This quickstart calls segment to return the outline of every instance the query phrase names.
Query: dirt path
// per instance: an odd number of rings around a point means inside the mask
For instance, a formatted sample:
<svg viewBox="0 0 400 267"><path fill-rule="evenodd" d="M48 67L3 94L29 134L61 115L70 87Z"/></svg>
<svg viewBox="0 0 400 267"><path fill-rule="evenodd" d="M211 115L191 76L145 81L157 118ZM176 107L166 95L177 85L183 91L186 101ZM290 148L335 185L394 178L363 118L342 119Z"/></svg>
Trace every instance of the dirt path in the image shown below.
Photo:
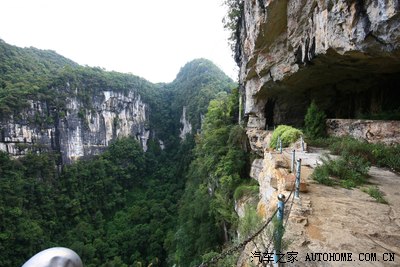
<svg viewBox="0 0 400 267"><path fill-rule="evenodd" d="M293 206L286 232L284 237L290 244L287 250L298 252L297 261L285 266L400 266L400 176L387 170L372 167L369 174L371 175L369 182L378 186L385 195L385 199L390 203L388 205L377 203L372 197L358 189L349 190L344 188L323 186L308 179L309 192L301 194L300 198ZM327 258L329 254L321 255L321 261L312 260L312 253L332 253L333 258L329 258L325 262L323 257ZM312 167L302 167L302 172L307 173L302 178L312 172ZM341 256L346 255L346 262L336 253L352 253L350 254L341 254ZM310 156L312 163L315 159ZM349 261L349 255L351 255L351 261ZM307 261L307 257L312 261Z"/></svg>

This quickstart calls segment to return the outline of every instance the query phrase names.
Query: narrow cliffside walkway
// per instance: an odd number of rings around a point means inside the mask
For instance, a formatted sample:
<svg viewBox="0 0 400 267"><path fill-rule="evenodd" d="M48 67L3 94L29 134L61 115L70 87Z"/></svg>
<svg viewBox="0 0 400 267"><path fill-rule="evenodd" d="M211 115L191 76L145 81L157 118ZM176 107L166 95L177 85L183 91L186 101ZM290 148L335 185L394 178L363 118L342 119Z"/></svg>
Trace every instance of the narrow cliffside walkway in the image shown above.
<svg viewBox="0 0 400 267"><path fill-rule="evenodd" d="M284 237L290 243L286 251L298 252L297 261L285 266L400 266L400 175L387 170L375 167L371 167L369 183L377 185L389 204L381 204L364 192L357 188L350 190L338 187L330 187L318 184L311 180L309 176L318 161L318 154L322 156L321 151L307 155L303 154L303 164L308 165L302 167L302 179L306 179L308 186L308 192L300 194L300 199L295 202ZM347 255L345 260L336 253L351 253L342 255ZM333 253L318 255L314 253Z"/></svg>

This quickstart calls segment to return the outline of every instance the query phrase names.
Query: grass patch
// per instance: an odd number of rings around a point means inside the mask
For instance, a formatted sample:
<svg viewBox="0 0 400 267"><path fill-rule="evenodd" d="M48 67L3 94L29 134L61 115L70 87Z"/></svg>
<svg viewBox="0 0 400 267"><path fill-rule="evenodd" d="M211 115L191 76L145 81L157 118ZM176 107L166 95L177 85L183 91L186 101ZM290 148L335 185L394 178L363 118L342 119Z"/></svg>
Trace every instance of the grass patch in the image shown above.
<svg viewBox="0 0 400 267"><path fill-rule="evenodd" d="M308 144L306 145L318 147L327 148L331 145L330 144L336 141L336 139L340 139L336 137L321 138L317 138L313 139L306 137L305 140L305 142Z"/></svg>
<svg viewBox="0 0 400 267"><path fill-rule="evenodd" d="M250 205L246 205L245 208L244 212L244 216L243 218L239 220L238 229L239 234L240 232L241 241L245 239L254 233L255 229L257 229L261 226L263 221L262 220L261 216L259 216L256 210L256 207Z"/></svg>
<svg viewBox="0 0 400 267"><path fill-rule="evenodd" d="M388 203L384 198L383 193L379 190L377 186L370 186L366 188L362 188L361 190L369 195L373 198L379 203L385 204L389 204Z"/></svg>
<svg viewBox="0 0 400 267"><path fill-rule="evenodd" d="M323 165L316 167L311 177L318 182L329 186L338 185L350 189L365 183L368 176L368 172L370 167L370 163L362 157L356 155L346 154L336 159L332 159L328 156L322 157Z"/></svg>
<svg viewBox="0 0 400 267"><path fill-rule="evenodd" d="M324 167L327 165L320 165L315 168L311 176L314 180L321 184L327 185L328 186L332 186L336 184L334 180L330 177L330 175L328 167Z"/></svg>
<svg viewBox="0 0 400 267"><path fill-rule="evenodd" d="M369 162L373 165L380 167L387 167L398 172L400 171L400 145L392 146L387 146L381 143L375 144L368 143L364 141L357 140L353 138L349 137L340 138L336 137L331 137L327 138L320 138L312 140L307 140L307 143L312 146L324 147L330 150L333 154L340 155L348 154L363 158Z"/></svg>
<svg viewBox="0 0 400 267"><path fill-rule="evenodd" d="M282 147L286 147L298 140L302 134L300 130L290 126L284 125L279 125L273 132L270 143L270 147L272 148L276 148L278 143L278 138L279 136L282 141Z"/></svg>
<svg viewBox="0 0 400 267"><path fill-rule="evenodd" d="M319 138L312 140L307 140L309 145L327 148L334 154L339 155L339 159L333 160L326 157L322 159L323 165L317 167L311 177L318 182L329 186L338 185L347 188L353 188L361 185L365 183L368 176L367 174L371 165L382 167L387 167L398 172L400 171L400 145L392 146L387 146L381 143L373 144L362 141L349 137L340 138L336 137L331 137L327 138ZM366 189L368 194L372 194L376 196L380 199L377 192L371 189ZM382 202L376 200L381 203L386 203Z"/></svg>
<svg viewBox="0 0 400 267"><path fill-rule="evenodd" d="M235 190L234 195L234 199L237 200L241 198L246 195L247 196L258 196L259 191L259 187L258 183L254 180L253 180L249 183L251 184L243 184L238 186Z"/></svg>

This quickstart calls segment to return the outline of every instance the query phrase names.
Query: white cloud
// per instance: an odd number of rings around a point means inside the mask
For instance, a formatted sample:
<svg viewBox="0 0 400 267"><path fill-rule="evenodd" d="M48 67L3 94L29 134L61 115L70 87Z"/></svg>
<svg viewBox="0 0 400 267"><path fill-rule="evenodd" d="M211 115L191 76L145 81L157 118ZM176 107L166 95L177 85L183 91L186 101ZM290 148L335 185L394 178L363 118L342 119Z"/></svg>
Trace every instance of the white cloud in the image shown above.
<svg viewBox="0 0 400 267"><path fill-rule="evenodd" d="M210 59L232 77L236 78L236 68L227 41L227 33L223 31L222 20L224 9L221 5L222 0L154 0L150 1L138 0L2 0L0 4L0 38L9 43L19 46L32 46L42 49L51 49L83 65L98 66L122 72L129 72L143 77L153 82L171 82L179 70L185 63L193 59L201 57Z"/></svg>

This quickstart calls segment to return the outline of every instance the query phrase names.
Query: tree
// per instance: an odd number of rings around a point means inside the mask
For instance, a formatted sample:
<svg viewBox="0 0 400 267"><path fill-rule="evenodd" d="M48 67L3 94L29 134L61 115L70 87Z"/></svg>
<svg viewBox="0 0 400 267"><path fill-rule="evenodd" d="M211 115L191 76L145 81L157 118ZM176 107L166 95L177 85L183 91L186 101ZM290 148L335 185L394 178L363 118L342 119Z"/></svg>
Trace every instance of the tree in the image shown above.
<svg viewBox="0 0 400 267"><path fill-rule="evenodd" d="M325 112L320 110L317 106L314 100L313 100L307 110L307 112L305 116L305 133L308 138L314 139L316 138L325 136L326 132L326 116Z"/></svg>
<svg viewBox="0 0 400 267"><path fill-rule="evenodd" d="M200 263L202 255L206 254L212 251L217 251L222 244L231 240L235 234L237 216L233 208L234 201L233 197L235 189L242 180L247 160L246 153L242 149L244 131L236 124L238 100L238 92L235 88L232 94L220 93L215 99L210 102L203 124L202 131L197 137L196 146L194 150L194 159L191 163L187 177L187 182L184 194L180 202L179 217L179 225L175 234L175 248L170 256L171 262L184 266L194 266Z"/></svg>

